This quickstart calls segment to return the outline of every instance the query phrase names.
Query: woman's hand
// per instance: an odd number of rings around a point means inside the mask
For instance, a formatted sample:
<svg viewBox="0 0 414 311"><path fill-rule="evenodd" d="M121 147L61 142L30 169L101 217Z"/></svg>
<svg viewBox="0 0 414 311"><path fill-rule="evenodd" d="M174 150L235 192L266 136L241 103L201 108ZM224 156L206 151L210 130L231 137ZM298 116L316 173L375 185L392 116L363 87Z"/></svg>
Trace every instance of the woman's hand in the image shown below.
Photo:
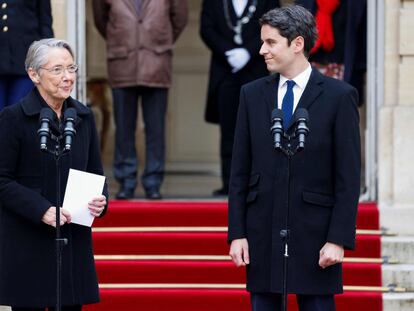
<svg viewBox="0 0 414 311"><path fill-rule="evenodd" d="M93 215L95 217L99 217L102 213L107 203L106 198L105 196L101 195L101 196L94 198L88 203L88 208L92 216Z"/></svg>
<svg viewBox="0 0 414 311"><path fill-rule="evenodd" d="M56 207L52 206L46 212L43 216L41 220L46 224L51 226L56 227ZM67 210L60 208L60 225L62 226L66 223L71 223L71 216L69 212Z"/></svg>

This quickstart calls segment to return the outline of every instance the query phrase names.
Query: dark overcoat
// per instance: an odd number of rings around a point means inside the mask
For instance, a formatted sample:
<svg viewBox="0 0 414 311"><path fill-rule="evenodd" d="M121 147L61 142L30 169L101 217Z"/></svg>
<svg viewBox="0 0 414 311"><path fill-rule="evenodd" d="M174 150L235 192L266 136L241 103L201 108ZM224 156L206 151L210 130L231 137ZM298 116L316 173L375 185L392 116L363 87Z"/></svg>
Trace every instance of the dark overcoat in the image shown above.
<svg viewBox="0 0 414 311"><path fill-rule="evenodd" d="M234 33L230 28L226 20L224 6L227 1L217 0L203 0L200 24L200 34L203 41L211 51L211 59L209 73L209 77L205 115L205 121L213 123L219 123L218 101L217 98L219 85L226 79L231 78L243 84L264 76L268 74L263 58L259 53L261 44L260 35L260 27L259 20L263 14L270 10L279 6L279 0L258 0L256 10L249 22L243 26L242 31L243 45L238 45L233 41ZM232 74L232 68L229 64L226 57L225 52L232 49L241 47L247 49L251 58L244 68L235 74ZM230 24L236 25L236 15L230 0L227 2L229 9ZM247 10L252 1L249 1L245 10Z"/></svg>
<svg viewBox="0 0 414 311"><path fill-rule="evenodd" d="M54 157L40 151L37 133L39 126L39 112L46 104L35 89L18 104L5 108L0 115L0 294L0 305L8 305L26 307L55 306L56 278L55 245L55 228L40 221L47 209L57 204L56 191L56 169ZM74 224L65 224L61 229L62 236L68 239L68 245L64 247L62 266L62 305L77 305L98 302L99 294L93 255L91 228ZM61 199L64 194L69 168L80 170L102 175L103 173L100 157L98 140L93 115L89 109L70 97L65 101L64 108L73 107L77 110L76 132L71 153L62 157L60 161L61 183ZM60 131L56 117L51 123L52 132L58 135ZM49 138L49 148L53 148L53 144ZM106 186L103 193L107 196Z"/></svg>
<svg viewBox="0 0 414 311"><path fill-rule="evenodd" d="M282 273L284 246L279 234L285 227L288 199L290 203L289 216L290 237L289 244L288 291L301 294L332 294L342 292L342 268L340 263L322 270L318 264L320 250L327 241L341 245L348 249L354 249L356 214L360 188L360 147L357 104L358 97L355 89L346 83L324 76L313 68L310 79L299 102L298 107L306 108L309 113L308 132L305 149L291 158L289 170L288 157L273 148L273 138L270 132L271 122L271 111L277 106L279 74L260 79L243 86L240 97L240 103L234 147L229 196L229 225L228 240L247 238L250 252L250 263L247 268L247 290L254 292L282 292ZM290 125L290 132L294 131L294 126ZM288 170L290 174L290 183L288 183Z"/></svg>
<svg viewBox="0 0 414 311"><path fill-rule="evenodd" d="M32 42L39 39L53 37L51 7L50 0L16 0L10 1L6 0L1 2L0 9L0 75L22 75L27 76L24 66L26 55L29 47Z"/></svg>

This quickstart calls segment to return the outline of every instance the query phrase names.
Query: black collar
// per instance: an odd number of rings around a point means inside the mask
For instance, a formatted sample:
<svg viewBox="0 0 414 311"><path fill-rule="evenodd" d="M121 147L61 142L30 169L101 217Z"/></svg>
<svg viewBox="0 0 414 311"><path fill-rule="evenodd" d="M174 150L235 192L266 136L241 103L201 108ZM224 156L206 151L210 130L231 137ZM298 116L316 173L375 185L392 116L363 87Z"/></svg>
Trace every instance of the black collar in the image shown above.
<svg viewBox="0 0 414 311"><path fill-rule="evenodd" d="M48 106L36 88L29 93L26 97L22 99L21 106L24 113L28 116L32 116L39 115L41 109ZM89 109L85 106L76 100L69 96L64 103L63 110L67 108L71 107L75 109L79 118L81 119L81 116L85 116L91 113Z"/></svg>

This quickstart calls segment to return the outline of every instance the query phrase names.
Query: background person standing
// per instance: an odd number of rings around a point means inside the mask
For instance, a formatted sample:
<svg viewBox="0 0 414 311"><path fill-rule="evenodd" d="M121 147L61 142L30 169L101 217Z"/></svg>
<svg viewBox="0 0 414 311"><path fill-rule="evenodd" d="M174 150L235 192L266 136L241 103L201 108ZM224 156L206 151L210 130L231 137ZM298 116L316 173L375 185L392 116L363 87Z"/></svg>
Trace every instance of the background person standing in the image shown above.
<svg viewBox="0 0 414 311"><path fill-rule="evenodd" d="M240 87L246 83L268 74L264 62L259 54L260 44L260 26L258 20L264 13L271 9L279 6L279 0L204 0L202 6L200 33L202 39L212 53L211 57L210 70L205 118L207 122L219 124L220 128L220 148L222 187L214 191L212 195L227 195L228 191L234 136L239 99Z"/></svg>
<svg viewBox="0 0 414 311"><path fill-rule="evenodd" d="M24 64L27 51L31 43L36 40L53 37L51 9L50 0L34 0L30 1L20 0L12 0L14 1L3 0L0 4L0 106L0 110L7 106L17 103L22 98L34 87L25 70Z"/></svg>
<svg viewBox="0 0 414 311"><path fill-rule="evenodd" d="M112 89L115 125L116 129L115 154L113 166L115 177L121 187L116 195L117 199L130 199L134 197L134 192L137 185L137 176L138 164L135 143L135 135L138 107L138 99L141 98L142 109L145 126L145 168L141 177L141 181L148 199L161 199L160 188L164 176L165 156L165 118L167 106L168 90L171 84L173 46L187 23L188 13L187 1L183 0L93 0L93 8L96 28L106 40L107 48L108 78Z"/></svg>

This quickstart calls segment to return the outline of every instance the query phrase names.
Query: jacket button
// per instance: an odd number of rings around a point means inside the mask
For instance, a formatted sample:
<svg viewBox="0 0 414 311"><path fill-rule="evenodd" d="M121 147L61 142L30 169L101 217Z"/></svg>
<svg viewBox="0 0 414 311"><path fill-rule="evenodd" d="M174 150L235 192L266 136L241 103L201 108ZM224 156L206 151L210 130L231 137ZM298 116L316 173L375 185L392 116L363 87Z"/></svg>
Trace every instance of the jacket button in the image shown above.
<svg viewBox="0 0 414 311"><path fill-rule="evenodd" d="M2 20L7 20L8 16L6 14L2 16Z"/></svg>
<svg viewBox="0 0 414 311"><path fill-rule="evenodd" d="M8 30L8 26L4 26L3 28L3 32L7 32Z"/></svg>
<svg viewBox="0 0 414 311"><path fill-rule="evenodd" d="M2 3L1 7L2 9L6 9L7 7L7 3L3 2L5 3Z"/></svg>

